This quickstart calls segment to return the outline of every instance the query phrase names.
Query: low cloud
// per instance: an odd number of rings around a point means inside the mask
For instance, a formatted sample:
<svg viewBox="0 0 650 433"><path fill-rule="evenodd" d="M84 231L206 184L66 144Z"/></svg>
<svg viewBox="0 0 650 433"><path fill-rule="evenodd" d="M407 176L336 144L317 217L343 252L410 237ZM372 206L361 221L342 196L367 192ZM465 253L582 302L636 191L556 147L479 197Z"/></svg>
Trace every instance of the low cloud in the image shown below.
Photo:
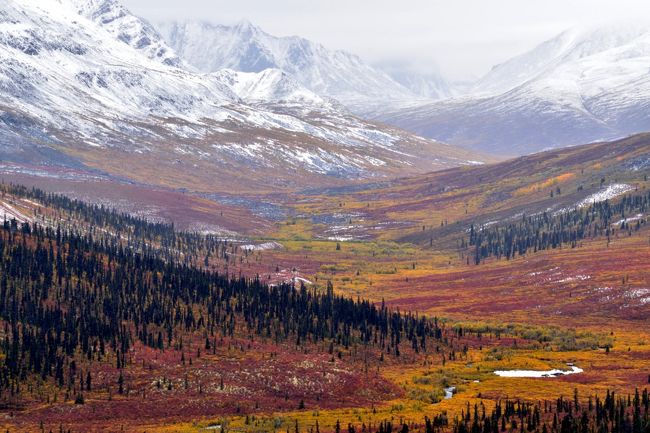
<svg viewBox="0 0 650 433"><path fill-rule="evenodd" d="M248 19L268 32L279 36L299 35L321 43L330 48L347 50L359 55L370 63L395 65L401 63L417 68L418 72L440 70L452 79L461 79L484 74L492 66L526 50L569 27L627 19L640 16L650 16L650 3L645 0L571 0L548 0L544 2L532 2L517 0L461 0L452 2L436 0L405 0L398 4L393 0L333 0L323 1L285 0L227 0L122 0L132 11L153 21L177 19L200 19L227 24Z"/></svg>

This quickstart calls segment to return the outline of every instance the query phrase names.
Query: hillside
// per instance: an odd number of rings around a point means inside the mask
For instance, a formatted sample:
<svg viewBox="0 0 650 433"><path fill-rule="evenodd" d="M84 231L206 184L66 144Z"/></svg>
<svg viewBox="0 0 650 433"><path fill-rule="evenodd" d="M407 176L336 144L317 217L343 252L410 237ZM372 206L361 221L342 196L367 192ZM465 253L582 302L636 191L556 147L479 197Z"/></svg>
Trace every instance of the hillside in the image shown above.
<svg viewBox="0 0 650 433"><path fill-rule="evenodd" d="M334 201L343 201L359 214L357 220L363 221L358 227L350 228L350 232L370 233L374 224L383 223L389 225L381 234L385 237L387 232L397 238L406 235L410 241L428 242L432 233L466 229L472 224L480 226L520 215L532 215L544 212L551 213L571 209L579 203L591 204L590 197L603 199L616 197L642 187L647 180L650 148L650 135L640 134L623 140L585 145L539 153L479 167L466 167L401 179L379 185L369 185L351 192L333 189L327 190L320 196L324 203L313 206L312 211L322 211ZM404 224L394 224L397 220Z"/></svg>

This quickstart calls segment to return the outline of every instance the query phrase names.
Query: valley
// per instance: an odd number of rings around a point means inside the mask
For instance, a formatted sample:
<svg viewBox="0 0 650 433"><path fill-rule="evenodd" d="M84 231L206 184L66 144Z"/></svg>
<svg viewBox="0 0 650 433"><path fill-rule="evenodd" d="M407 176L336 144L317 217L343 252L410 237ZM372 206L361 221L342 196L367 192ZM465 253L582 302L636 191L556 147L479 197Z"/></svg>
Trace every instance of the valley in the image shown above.
<svg viewBox="0 0 650 433"><path fill-rule="evenodd" d="M449 5L426 4L394 10L379 2L360 12L358 3L311 12L259 3L249 12L265 21L262 27L246 19L231 22L240 5L157 4L155 8L135 0L0 0L0 429L8 432L435 433L650 433L650 129L648 81L649 25L598 25L573 27L513 57L503 43L524 47L526 15L535 14L534 30L548 35L571 9L553 10L553 23L534 13L540 5L527 5L507 31L480 38L486 59L504 59L479 77L471 73L470 41L485 23L509 16L486 9L483 21L455 29L447 24L469 22ZM445 77L431 57L441 45L464 65L464 76ZM304 18L311 38L324 28L327 43L289 34ZM351 23L356 25L348 44L332 43ZM137 3L151 14L149 21L130 10ZM340 49L355 40L363 55Z"/></svg>
<svg viewBox="0 0 650 433"><path fill-rule="evenodd" d="M161 421L169 431L198 431L218 424L231 431L264 431L268 429L316 429L334 432L336 424L371 428L387 421L423 428L425 417L458 416L468 402L492 406L501 399L525 396L527 401L571 397L576 389L580 396L601 395L608 390L626 393L645 386L648 380L650 340L644 329L650 306L648 288L650 247L646 203L626 217L611 215L611 234L592 234L576 242L508 258L487 257L476 265L470 246L461 247L472 226L487 230L542 211L555 216L603 199L616 203L624 197L648 195L647 167L648 137L640 134L615 144L605 143L542 153L491 165L449 170L417 177L351 187L307 190L301 193L250 196L247 201L227 204L189 192L181 193L147 186L59 175L54 182L37 170L3 170L3 181L36 186L101 203L123 199L122 211L144 210L148 199L155 210L138 214L154 221L179 222L181 229L207 228L201 231L215 240L185 249L183 261L228 275L255 278L272 285L291 284L322 294L333 288L338 295L371 300L378 307L435 317L442 325L443 338L436 348L417 353L403 345L398 357L373 345L332 345L324 341L270 341L241 329L232 334L215 331L216 343L207 344L198 329L183 337L183 350L176 343L161 353L138 341L130 348L128 366L117 370L110 354L102 361L94 361L86 368L101 375L95 391L85 392L83 407L53 389L58 402L42 406L31 403L37 394L24 394L26 407L14 413L11 424L27 429L44 419L90 432L119 427L128 431L159 430ZM584 370L578 374L548 378L498 378L494 370L565 370L568 363ZM3 206L37 223L47 207L35 206L38 200L21 198L3 195ZM115 392L118 374L126 374L131 391L122 395ZM254 376L269 369L277 371L263 387ZM260 212L257 203L272 203L283 212ZM444 387L455 386L453 398L444 399ZM106 418L90 417L89 413L111 414ZM178 399L178 406L166 403Z"/></svg>

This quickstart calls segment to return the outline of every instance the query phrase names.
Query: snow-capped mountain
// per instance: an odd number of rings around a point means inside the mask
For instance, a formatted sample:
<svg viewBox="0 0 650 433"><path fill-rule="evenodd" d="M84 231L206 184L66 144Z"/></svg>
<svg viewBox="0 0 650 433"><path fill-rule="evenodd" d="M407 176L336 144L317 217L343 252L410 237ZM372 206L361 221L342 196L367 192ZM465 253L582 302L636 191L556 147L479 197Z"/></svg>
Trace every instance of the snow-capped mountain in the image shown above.
<svg viewBox="0 0 650 433"><path fill-rule="evenodd" d="M572 28L541 44L529 51L496 66L474 85L473 94L501 94L520 86L532 80L546 80L564 78L576 83L587 93L597 91L598 86L608 86L607 80L629 80L632 75L647 72L647 68L639 67L638 63L649 54L647 44L644 40L650 30L650 26L645 24L630 24L599 27ZM622 68L616 64L619 59L627 62Z"/></svg>
<svg viewBox="0 0 650 433"><path fill-rule="evenodd" d="M411 77L402 76L403 84L392 78L386 73L363 62L359 57L344 51L331 51L321 45L299 37L274 37L247 21L243 21L233 26L219 25L198 21L159 23L157 27L164 38L186 62L204 72L211 72L225 68L246 72L259 72L268 68L280 69L317 94L336 99L356 112L363 113L367 108L382 105L387 101L421 99L444 95L447 91L443 80L438 76L433 83L423 83L430 77L420 77L418 83Z"/></svg>
<svg viewBox="0 0 650 433"><path fill-rule="evenodd" d="M201 73L177 67L176 55L145 22L134 17L115 0L3 0L0 12L0 156L6 161L90 167L131 179L199 190L222 190L297 187L311 182L332 183L346 179L402 174L467 163L470 153L395 129L358 120L335 104L317 96L280 71L266 70L259 73L241 74L231 71Z"/></svg>
<svg viewBox="0 0 650 433"><path fill-rule="evenodd" d="M397 112L376 113L378 118L427 136L483 150L511 154L521 154L552 147L557 147L619 137L650 129L650 25L626 25L567 31L540 45L531 51L497 66L474 86L471 96L429 104L408 107Z"/></svg>

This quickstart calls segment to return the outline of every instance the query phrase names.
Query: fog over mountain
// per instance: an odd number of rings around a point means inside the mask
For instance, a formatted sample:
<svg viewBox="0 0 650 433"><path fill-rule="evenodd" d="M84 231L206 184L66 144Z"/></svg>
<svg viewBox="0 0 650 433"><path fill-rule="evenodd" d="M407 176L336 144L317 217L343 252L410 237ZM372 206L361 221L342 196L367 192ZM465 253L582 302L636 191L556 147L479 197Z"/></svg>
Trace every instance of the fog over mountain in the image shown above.
<svg viewBox="0 0 650 433"><path fill-rule="evenodd" d="M650 4L641 0L623 0L615 2L604 0L573 0L569 2L554 0L543 2L523 2L515 0L436 2L424 0L409 0L401 5L389 0L361 0L353 2L340 0L309 2L282 0L271 2L248 0L233 2L222 0L127 0L123 3L135 14L147 18L150 22L199 20L224 25L232 25L246 19L275 36L299 36L321 44L330 50L344 50L355 54L371 65L401 65L402 69L425 74L439 69L448 80L455 81L484 76L493 66L519 54L567 29L577 25L609 23L650 16Z"/></svg>
<svg viewBox="0 0 650 433"><path fill-rule="evenodd" d="M424 135L486 151L507 154L523 154L550 148L621 137L650 129L650 26L643 24L588 26L567 30L525 53L497 66L470 87L466 96L445 101L420 104L407 104L396 108L390 107L375 114L376 118L411 130Z"/></svg>

